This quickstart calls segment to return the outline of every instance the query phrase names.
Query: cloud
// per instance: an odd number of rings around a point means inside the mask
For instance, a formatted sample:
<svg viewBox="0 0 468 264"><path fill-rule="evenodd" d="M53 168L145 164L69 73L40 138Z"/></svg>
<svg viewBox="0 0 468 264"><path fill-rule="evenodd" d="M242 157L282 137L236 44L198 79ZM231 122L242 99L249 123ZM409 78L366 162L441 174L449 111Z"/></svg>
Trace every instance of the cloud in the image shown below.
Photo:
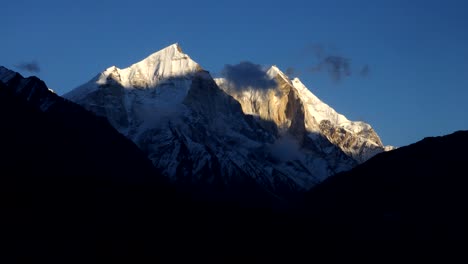
<svg viewBox="0 0 468 264"><path fill-rule="evenodd" d="M15 65L18 69L26 71L32 73L38 73L40 72L40 68L39 64L35 61L30 61L32 62L23 62L19 64Z"/></svg>
<svg viewBox="0 0 468 264"><path fill-rule="evenodd" d="M316 58L320 60L323 59L326 55L326 50L322 44L310 44L306 49L306 53L312 52L312 53Z"/></svg>
<svg viewBox="0 0 468 264"><path fill-rule="evenodd" d="M299 73L297 69L293 67L289 67L287 68L286 69L285 74L290 77L293 77L299 75Z"/></svg>
<svg viewBox="0 0 468 264"><path fill-rule="evenodd" d="M221 75L237 89L243 89L249 87L253 87L263 89L268 89L277 86L276 81L268 76L266 72L261 65L255 64L251 62L245 61L238 64L234 65L227 64L222 71Z"/></svg>
<svg viewBox="0 0 468 264"><path fill-rule="evenodd" d="M353 72L357 72L361 77L367 77L370 73L370 67L367 63L359 69L353 67L351 58L344 56L339 53L335 47L331 46L325 46L322 44L311 44L306 47L305 51L304 56L308 56L312 55L314 64L309 69L310 72L315 73L320 72L327 73L333 81L338 82L346 78L351 76Z"/></svg>
<svg viewBox="0 0 468 264"><path fill-rule="evenodd" d="M327 55L322 59L320 60L318 64L312 67L311 70L313 72L326 71L329 75L331 79L335 81L339 81L346 77L351 76L351 59L337 55Z"/></svg>
<svg viewBox="0 0 468 264"><path fill-rule="evenodd" d="M361 69L359 73L360 76L364 78L369 76L370 72L370 67L367 63L366 65L364 65Z"/></svg>
<svg viewBox="0 0 468 264"><path fill-rule="evenodd" d="M321 44L312 44L306 48L306 52L313 54L317 63L310 68L310 72L327 72L331 79L337 82L342 80L345 77L351 76L351 59L340 55L338 53L334 48L326 48Z"/></svg>

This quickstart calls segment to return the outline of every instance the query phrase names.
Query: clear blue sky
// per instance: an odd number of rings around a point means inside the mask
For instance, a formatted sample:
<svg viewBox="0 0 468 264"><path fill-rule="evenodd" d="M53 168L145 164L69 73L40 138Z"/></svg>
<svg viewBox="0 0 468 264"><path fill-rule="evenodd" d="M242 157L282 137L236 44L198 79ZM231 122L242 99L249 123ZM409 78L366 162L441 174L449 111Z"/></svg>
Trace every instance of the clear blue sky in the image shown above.
<svg viewBox="0 0 468 264"><path fill-rule="evenodd" d="M403 0L381 1L314 1L310 0L258 1L251 0L221 1L154 0L72 1L30 1L14 0L1 3L2 19L0 49L0 64L26 75L37 75L60 95L88 80L109 66L126 67L177 41L186 53L214 75L219 74L225 64L235 64L245 60L264 65L276 65L282 69L293 67L300 78L318 97L352 120L362 120L371 124L386 144L400 146L409 144L428 136L441 135L468 128L468 1L413 1ZM320 45L333 53L351 60L352 75L337 82L330 79L326 72L312 72L308 70L318 63L310 45ZM17 65L36 61L41 71L33 74ZM357 73L366 64L370 70L366 78Z"/></svg>

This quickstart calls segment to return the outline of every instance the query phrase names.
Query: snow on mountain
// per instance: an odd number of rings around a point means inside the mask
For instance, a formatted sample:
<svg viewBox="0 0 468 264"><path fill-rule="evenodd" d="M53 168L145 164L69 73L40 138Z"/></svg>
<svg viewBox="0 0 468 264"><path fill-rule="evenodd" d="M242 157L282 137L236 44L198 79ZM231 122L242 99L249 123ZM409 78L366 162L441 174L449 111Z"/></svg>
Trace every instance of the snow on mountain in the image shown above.
<svg viewBox="0 0 468 264"><path fill-rule="evenodd" d="M384 151L392 150L393 146L384 146L377 134L369 124L358 121L351 121L341 114L337 113L334 109L324 103L313 94L298 78L293 78L292 83L304 101L307 108L307 112L310 118L314 118L319 125L319 131L323 134L334 144L339 146L342 150L360 163L365 161L377 154ZM310 131L316 129L316 127L310 127Z"/></svg>
<svg viewBox="0 0 468 264"><path fill-rule="evenodd" d="M278 107L291 108L291 102L295 102L294 108L285 115L278 115L278 119L293 128L285 132L282 126L259 115L244 114L238 101L220 89L208 72L203 69L180 49L179 45L174 44L123 70L113 66L96 76L92 80L63 96L106 118L120 132L135 142L148 156L158 168L174 181L185 184L206 184L246 190L246 187L260 190L276 197L280 197L308 189L332 174L352 168L356 163L320 134L306 133L303 122L304 114L303 107L297 95L289 104L284 101L278 103Z"/></svg>
<svg viewBox="0 0 468 264"><path fill-rule="evenodd" d="M316 134L325 136L332 143L341 148L342 151L360 163L365 161L377 154L384 151L394 149L390 146L385 147L378 136L369 124L362 122L356 122L348 120L344 115L338 113L332 108L317 98L297 77L292 80L282 72L276 66L272 66L266 73L271 79L276 80L277 86L269 89L260 89L257 87L252 87L240 89L228 80L221 78L215 80L224 91L232 96L241 103L243 111L247 114L258 115L267 120L271 120L279 127L291 129L299 129L304 128L310 137L314 138ZM303 120L299 120L295 123L297 128L292 128L293 121L283 117L294 108L290 108L291 104L287 104L292 100L299 101L294 105L300 105L303 109L299 110L303 115ZM293 115L292 118L297 118L297 115ZM300 137L304 131L298 134Z"/></svg>

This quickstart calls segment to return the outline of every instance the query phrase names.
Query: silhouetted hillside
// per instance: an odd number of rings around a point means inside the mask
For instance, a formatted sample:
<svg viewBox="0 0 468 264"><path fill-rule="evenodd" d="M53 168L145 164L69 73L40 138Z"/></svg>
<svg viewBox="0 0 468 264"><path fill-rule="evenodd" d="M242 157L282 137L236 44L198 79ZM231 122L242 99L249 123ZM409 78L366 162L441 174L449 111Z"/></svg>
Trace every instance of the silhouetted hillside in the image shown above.
<svg viewBox="0 0 468 264"><path fill-rule="evenodd" d="M133 228L124 224L135 225L147 214L158 216L159 213L169 215L170 208L177 205L173 191L162 179L144 154L132 143L110 126L105 119L97 117L82 108L51 93L42 81L34 77L28 78L28 85L41 88L48 96L57 97L52 109L46 112L41 112L35 103L15 91L15 85L24 80L18 75L18 82L10 82L8 87L0 82L0 118L2 126L0 130L0 206L7 233L2 235L11 249L6 251L24 260L50 259L55 257L77 255L80 251L84 255L104 253L116 243L120 243L116 237L125 238ZM164 216L159 216L161 226L166 221Z"/></svg>
<svg viewBox="0 0 468 264"><path fill-rule="evenodd" d="M423 245L442 247L450 244L461 245L468 240L468 174L466 168L468 161L468 131L459 131L447 136L426 138L420 142L385 153L380 154L363 164L350 171L330 177L307 195L308 207L316 224L321 226L319 236L328 238L344 244L353 241L355 246L360 244L378 246L389 245L396 242L412 247ZM428 249L427 256L432 252Z"/></svg>

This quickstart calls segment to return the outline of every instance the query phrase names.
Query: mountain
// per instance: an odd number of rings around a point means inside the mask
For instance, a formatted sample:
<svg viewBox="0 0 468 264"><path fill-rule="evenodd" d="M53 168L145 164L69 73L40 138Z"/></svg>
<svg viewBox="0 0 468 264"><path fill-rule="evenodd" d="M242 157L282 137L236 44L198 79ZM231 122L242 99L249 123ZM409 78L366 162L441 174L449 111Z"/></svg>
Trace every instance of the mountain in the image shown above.
<svg viewBox="0 0 468 264"><path fill-rule="evenodd" d="M280 199L305 191L335 173L351 169L358 162L341 151L339 145L358 149L355 156L366 157L383 149L378 137L368 125L340 120L339 127L329 127L326 134L317 129L313 130L309 126L319 127L318 123L314 122L310 112L319 104L308 105L296 87L286 78L274 77L283 83L281 105L271 111L277 111L278 120L251 112L245 112L244 104L219 87L209 73L182 51L178 44L173 44L124 69L112 66L89 81L67 93L64 97L107 119L118 131L137 144L148 156L155 166L173 181L192 190L197 186L202 196L217 188L216 197L239 195L239 189L247 202L247 193L260 193ZM288 129L283 129L281 122L288 123ZM336 147L327 137L339 142ZM350 129L354 129L356 137L350 136ZM338 126L334 119L331 124ZM351 144L358 141L356 146Z"/></svg>
<svg viewBox="0 0 468 264"><path fill-rule="evenodd" d="M438 137L429 137L411 145L378 155L348 172L344 172L329 178L317 186L307 194L308 208L316 224L322 227L320 232L315 232L313 235L326 237L332 240L341 241L346 244L350 241L378 245L400 244L410 248L416 245L425 247L428 254L427 246L439 251L445 246L464 243L468 240L468 192L468 179L465 166L468 161L468 131L459 131L449 135Z"/></svg>
<svg viewBox="0 0 468 264"><path fill-rule="evenodd" d="M325 136L331 143L337 146L344 152L359 163L363 162L381 152L394 149L390 146L385 147L376 133L368 123L351 121L320 100L297 78L291 79L273 65L266 73L270 79L275 80L275 84L266 89L250 86L238 88L232 81L220 77L216 81L220 88L233 97L241 104L244 113L258 116L263 119L272 121L284 130L294 129L293 135L301 141L301 137L305 134L315 140L315 135ZM297 121L293 119L299 116L303 119ZM301 126L295 129L292 125Z"/></svg>

